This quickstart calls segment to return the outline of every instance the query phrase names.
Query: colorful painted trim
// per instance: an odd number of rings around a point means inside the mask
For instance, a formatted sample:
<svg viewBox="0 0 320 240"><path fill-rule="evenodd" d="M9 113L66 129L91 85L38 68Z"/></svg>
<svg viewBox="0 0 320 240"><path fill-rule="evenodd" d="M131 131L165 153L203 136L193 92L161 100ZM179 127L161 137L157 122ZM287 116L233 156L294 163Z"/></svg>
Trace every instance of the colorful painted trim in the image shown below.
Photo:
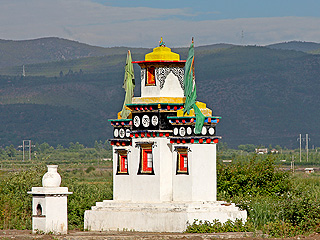
<svg viewBox="0 0 320 240"><path fill-rule="evenodd" d="M196 118L195 117L191 117L185 116L187 117L167 117L167 118L171 124L181 124L190 123L194 123L196 122ZM221 117L212 116L210 117L205 117L205 119L204 123L211 123L216 124L220 122Z"/></svg>
<svg viewBox="0 0 320 240"><path fill-rule="evenodd" d="M211 144L218 143L221 138L220 136L217 136L213 137L174 137L170 138L170 143L173 144L207 144Z"/></svg>
<svg viewBox="0 0 320 240"><path fill-rule="evenodd" d="M112 146L132 146L132 140L130 139L110 139L108 140Z"/></svg>
<svg viewBox="0 0 320 240"><path fill-rule="evenodd" d="M111 125L114 126L131 126L132 124L132 119L110 119L107 121L111 122Z"/></svg>
<svg viewBox="0 0 320 240"><path fill-rule="evenodd" d="M137 64L144 63L184 63L187 61L185 60L150 60L148 61L132 61L132 63L139 63Z"/></svg>
<svg viewBox="0 0 320 240"><path fill-rule="evenodd" d="M132 100L133 103L139 104L156 103L180 103L184 104L185 100L185 97L134 97Z"/></svg>
<svg viewBox="0 0 320 240"><path fill-rule="evenodd" d="M167 130L163 131L156 130L154 131L132 131L130 137L133 138L146 138L163 137L170 137L171 134L172 136L172 132L171 130Z"/></svg>
<svg viewBox="0 0 320 240"><path fill-rule="evenodd" d="M153 103L143 104L136 103L132 104L127 104L127 107L131 109L131 111L151 111L155 110L166 111L176 111L180 109L183 109L183 103Z"/></svg>

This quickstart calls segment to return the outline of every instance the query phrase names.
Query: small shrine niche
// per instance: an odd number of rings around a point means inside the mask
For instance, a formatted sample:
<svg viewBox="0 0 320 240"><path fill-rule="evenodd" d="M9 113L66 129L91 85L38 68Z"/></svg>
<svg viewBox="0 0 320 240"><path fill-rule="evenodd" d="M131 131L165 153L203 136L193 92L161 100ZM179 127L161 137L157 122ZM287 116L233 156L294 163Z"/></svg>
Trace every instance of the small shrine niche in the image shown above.
<svg viewBox="0 0 320 240"><path fill-rule="evenodd" d="M36 215L38 216L42 216L42 208L40 204L38 204L36 210Z"/></svg>

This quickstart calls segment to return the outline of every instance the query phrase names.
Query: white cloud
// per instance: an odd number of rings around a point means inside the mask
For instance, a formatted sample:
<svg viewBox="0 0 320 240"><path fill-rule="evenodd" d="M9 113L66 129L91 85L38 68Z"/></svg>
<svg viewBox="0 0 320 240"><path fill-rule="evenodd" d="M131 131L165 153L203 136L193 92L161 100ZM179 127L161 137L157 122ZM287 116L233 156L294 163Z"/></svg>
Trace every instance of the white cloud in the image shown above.
<svg viewBox="0 0 320 240"><path fill-rule="evenodd" d="M238 44L253 44L262 45L276 42L293 40L312 41L320 42L320 33L318 29L320 18L302 17L249 18L237 19L194 21L183 20L191 14L189 9L161 9L141 7L137 8L126 8L106 6L86 0L1 0L0 22L5 23L0 25L0 39L29 39L48 36L56 36L100 46L121 46L154 47L162 35L168 46L188 46L193 35L197 46L222 42Z"/></svg>

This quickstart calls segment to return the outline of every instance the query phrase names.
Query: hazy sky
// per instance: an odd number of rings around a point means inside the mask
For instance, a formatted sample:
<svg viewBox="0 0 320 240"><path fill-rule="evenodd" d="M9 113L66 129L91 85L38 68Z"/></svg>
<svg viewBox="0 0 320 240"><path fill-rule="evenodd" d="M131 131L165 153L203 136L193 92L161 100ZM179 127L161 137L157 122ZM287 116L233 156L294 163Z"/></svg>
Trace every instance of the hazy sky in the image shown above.
<svg viewBox="0 0 320 240"><path fill-rule="evenodd" d="M157 45L161 35L168 47L188 46L193 35L196 46L217 43L250 44L263 45L272 43L295 40L320 42L320 0L196 0L192 1L186 0L111 0L0 0L0 39L19 40L53 36L74 40L93 45L110 47L114 46L153 47Z"/></svg>

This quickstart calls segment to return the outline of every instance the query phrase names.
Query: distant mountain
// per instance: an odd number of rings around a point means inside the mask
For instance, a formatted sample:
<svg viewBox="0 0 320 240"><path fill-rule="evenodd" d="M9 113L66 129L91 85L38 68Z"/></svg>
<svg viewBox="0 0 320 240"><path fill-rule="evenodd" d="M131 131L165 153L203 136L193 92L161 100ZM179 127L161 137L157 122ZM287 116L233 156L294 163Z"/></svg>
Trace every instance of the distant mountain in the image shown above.
<svg viewBox="0 0 320 240"><path fill-rule="evenodd" d="M93 46L70 40L53 37L46 38L30 40L15 41L11 40L0 40L0 69L7 67L17 66L20 74L22 71L22 65L28 65L33 64L80 59L88 57L125 55L129 47L116 47L108 48ZM215 44L213 45L199 47L199 50L210 50L227 48L233 45L226 44ZM132 52L144 54L149 50L142 48L130 48ZM183 47L177 50L183 50Z"/></svg>
<svg viewBox="0 0 320 240"><path fill-rule="evenodd" d="M126 53L128 48L122 47L106 48L93 46L69 40L53 37L46 38L30 40L15 41L11 40L0 40L0 68L12 66L19 66L37 63L43 63L55 61L72 60L86 57L116 55Z"/></svg>
<svg viewBox="0 0 320 240"><path fill-rule="evenodd" d="M298 135L308 133L311 139L310 145L320 146L320 97L320 55L313 55L300 51L282 50L251 46L243 47L226 45L222 46L211 45L195 48L195 68L198 100L206 103L213 110L213 114L223 117L217 128L217 134L222 136L224 141L233 147L247 143L296 147ZM126 52L128 48L119 48L118 54L95 57L89 57L72 60L26 65L26 77L21 77L18 71L22 66L4 68L0 70L0 74L6 74L11 76L0 75L0 145L19 144L24 138L40 142L45 141L54 145L78 141L91 146L95 140L106 140L112 136L112 128L107 120L115 117L121 109L124 97L124 91L122 87ZM133 60L143 60L146 53L152 49L132 49ZM140 96L140 66L134 65L136 82L135 96ZM188 48L177 48L172 50L180 53L183 60L187 57ZM109 51L117 51L111 47Z"/></svg>
<svg viewBox="0 0 320 240"><path fill-rule="evenodd" d="M269 45L265 46L272 49L291 50L306 52L311 52L320 49L320 43L311 42L295 41L292 41L288 42L278 43Z"/></svg>

